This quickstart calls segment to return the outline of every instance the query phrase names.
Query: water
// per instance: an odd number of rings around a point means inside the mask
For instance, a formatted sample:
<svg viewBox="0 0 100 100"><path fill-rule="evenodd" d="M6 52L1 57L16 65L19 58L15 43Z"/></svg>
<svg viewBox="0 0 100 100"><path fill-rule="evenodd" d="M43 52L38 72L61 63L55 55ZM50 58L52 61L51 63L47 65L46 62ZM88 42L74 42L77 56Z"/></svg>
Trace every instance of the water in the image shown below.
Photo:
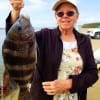
<svg viewBox="0 0 100 100"><path fill-rule="evenodd" d="M5 38L5 30L4 29L0 29L0 64L2 64L2 59L1 61L2 57L2 44Z"/></svg>
<svg viewBox="0 0 100 100"><path fill-rule="evenodd" d="M2 57L2 45L5 38L5 30L4 29L0 29L0 86L3 86L3 73L5 68L4 65Z"/></svg>

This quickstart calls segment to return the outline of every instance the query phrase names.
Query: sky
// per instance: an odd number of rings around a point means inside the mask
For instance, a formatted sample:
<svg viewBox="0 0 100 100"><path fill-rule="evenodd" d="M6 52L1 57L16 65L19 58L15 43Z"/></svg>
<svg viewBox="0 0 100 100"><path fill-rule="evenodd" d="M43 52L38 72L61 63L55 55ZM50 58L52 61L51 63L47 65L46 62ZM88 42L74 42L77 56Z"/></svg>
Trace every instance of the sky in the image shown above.
<svg viewBox="0 0 100 100"><path fill-rule="evenodd" d="M54 14L54 11L52 11L52 7L53 3L55 0L24 0L24 7L21 12L21 14L28 15L30 18L31 22L34 28L35 27L54 27L56 26L56 22ZM81 25L87 23L100 22L100 0L73 0L76 4L79 10L79 14L80 12L79 18L77 22L77 25ZM8 15L12 8L9 2L9 0L0 0L0 27L5 27L5 22L6 18Z"/></svg>

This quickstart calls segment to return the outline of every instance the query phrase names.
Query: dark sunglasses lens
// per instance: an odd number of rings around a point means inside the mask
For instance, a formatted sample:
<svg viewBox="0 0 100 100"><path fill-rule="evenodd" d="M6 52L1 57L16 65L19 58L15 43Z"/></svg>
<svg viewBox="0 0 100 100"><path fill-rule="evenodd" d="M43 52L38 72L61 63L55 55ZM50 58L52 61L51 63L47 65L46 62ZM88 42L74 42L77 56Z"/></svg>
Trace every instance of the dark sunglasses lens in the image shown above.
<svg viewBox="0 0 100 100"><path fill-rule="evenodd" d="M64 14L64 12L59 12L56 14L58 17L62 17Z"/></svg>
<svg viewBox="0 0 100 100"><path fill-rule="evenodd" d="M69 11L65 14L69 17L70 17L74 15L74 12L73 11ZM59 12L55 14L59 17L63 17L64 16L64 12Z"/></svg>
<svg viewBox="0 0 100 100"><path fill-rule="evenodd" d="M73 11L68 11L67 14L67 16L71 17L72 15L73 17L74 13Z"/></svg>

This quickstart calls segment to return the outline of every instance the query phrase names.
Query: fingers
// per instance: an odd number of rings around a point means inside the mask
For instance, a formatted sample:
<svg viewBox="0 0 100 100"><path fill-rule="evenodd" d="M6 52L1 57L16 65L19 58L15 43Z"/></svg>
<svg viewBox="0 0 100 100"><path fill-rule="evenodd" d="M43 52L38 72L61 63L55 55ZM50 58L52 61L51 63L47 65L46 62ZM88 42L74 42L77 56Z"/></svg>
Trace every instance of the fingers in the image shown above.
<svg viewBox="0 0 100 100"><path fill-rule="evenodd" d="M55 89L56 91L55 86L53 81L50 82L43 82L42 85L45 92L49 95L55 95L56 93Z"/></svg>
<svg viewBox="0 0 100 100"><path fill-rule="evenodd" d="M69 80L56 80L48 82L43 82L42 85L45 92L49 95L54 95L58 93L65 93L66 91L66 94L69 90L70 82L69 83L70 78ZM69 84L69 85L68 86L68 84Z"/></svg>
<svg viewBox="0 0 100 100"><path fill-rule="evenodd" d="M55 95L55 93L51 91L46 93L49 95Z"/></svg>

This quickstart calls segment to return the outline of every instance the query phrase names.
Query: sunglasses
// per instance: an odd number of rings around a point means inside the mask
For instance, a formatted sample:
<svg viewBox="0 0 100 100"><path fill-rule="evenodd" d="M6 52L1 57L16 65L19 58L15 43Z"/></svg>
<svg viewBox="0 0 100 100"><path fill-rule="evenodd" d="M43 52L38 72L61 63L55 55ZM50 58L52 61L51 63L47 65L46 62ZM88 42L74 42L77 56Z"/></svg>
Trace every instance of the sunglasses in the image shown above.
<svg viewBox="0 0 100 100"><path fill-rule="evenodd" d="M74 11L67 11L66 13L62 12L58 12L55 14L59 17L63 17L65 13L68 17L72 17L74 15Z"/></svg>

